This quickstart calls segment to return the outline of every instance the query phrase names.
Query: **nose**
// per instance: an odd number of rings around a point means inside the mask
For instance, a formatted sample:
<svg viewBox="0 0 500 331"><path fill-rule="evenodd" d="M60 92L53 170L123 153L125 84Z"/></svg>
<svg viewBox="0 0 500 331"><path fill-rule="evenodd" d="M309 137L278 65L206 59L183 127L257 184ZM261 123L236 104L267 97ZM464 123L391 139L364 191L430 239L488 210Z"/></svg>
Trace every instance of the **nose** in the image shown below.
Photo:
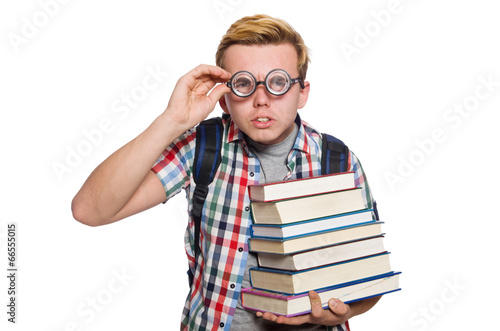
<svg viewBox="0 0 500 331"><path fill-rule="evenodd" d="M264 85L262 84L263 85L258 85L252 97L254 98L253 103L254 107L268 107L269 105L270 100L270 96Z"/></svg>

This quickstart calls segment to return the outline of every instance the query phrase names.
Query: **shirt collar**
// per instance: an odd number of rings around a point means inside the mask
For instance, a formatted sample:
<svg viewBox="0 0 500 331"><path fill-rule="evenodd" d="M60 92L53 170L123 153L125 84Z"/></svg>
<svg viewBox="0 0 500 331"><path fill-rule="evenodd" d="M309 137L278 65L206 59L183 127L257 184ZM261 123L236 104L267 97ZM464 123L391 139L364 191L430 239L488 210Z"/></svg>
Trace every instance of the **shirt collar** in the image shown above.
<svg viewBox="0 0 500 331"><path fill-rule="evenodd" d="M229 127L228 134L226 138L226 143L230 143L238 141L244 141L244 133L240 130L232 119L228 114L224 114L223 117L223 121L228 121Z"/></svg>
<svg viewBox="0 0 500 331"><path fill-rule="evenodd" d="M309 139L307 134L306 133L305 127L306 123L302 121L298 113L295 122L299 128L293 149L301 151L308 154L310 153Z"/></svg>

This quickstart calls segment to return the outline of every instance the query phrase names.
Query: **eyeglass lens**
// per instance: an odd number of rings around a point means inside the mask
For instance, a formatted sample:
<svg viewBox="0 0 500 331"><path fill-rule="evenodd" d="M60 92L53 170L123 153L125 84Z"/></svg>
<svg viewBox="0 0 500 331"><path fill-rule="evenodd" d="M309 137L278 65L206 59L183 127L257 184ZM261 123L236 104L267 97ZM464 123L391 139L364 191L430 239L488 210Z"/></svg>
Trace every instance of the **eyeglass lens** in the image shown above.
<svg viewBox="0 0 500 331"><path fill-rule="evenodd" d="M251 94L256 87L255 85L256 83L255 78L249 73L245 72L241 72L241 73L235 75L233 79L232 80L232 85L234 89L242 95L247 95Z"/></svg>

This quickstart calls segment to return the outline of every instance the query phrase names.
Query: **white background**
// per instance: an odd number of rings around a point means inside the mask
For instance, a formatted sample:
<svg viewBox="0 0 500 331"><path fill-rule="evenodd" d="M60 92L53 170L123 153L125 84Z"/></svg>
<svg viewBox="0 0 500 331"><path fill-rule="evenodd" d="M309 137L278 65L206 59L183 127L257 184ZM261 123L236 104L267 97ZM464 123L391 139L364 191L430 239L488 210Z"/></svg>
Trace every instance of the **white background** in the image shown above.
<svg viewBox="0 0 500 331"><path fill-rule="evenodd" d="M99 228L85 227L71 218L70 201L92 170L110 154L142 131L165 108L176 79L201 62L213 64L217 43L232 22L243 16L262 12L285 19L301 33L313 55L308 76L312 86L308 105L299 113L313 126L342 138L361 159L377 201L386 234L386 248L392 252L392 269L403 271L400 292L386 296L371 311L350 321L352 330L491 330L495 324L498 305L489 300L500 295L497 284L498 222L498 160L500 85L500 51L498 9L489 1L432 1L428 0L372 1L250 1L230 0L186 1L30 1L2 2L0 10L1 40L0 82L1 142L0 264L7 274L7 223L16 222L18 230L17 324L7 322L7 277L0 277L1 329L49 331L78 330L177 330L187 289L186 260L182 241L186 219L183 197L123 221ZM120 98L139 92L149 69L162 72L158 84L127 109ZM95 131L104 119L108 131L98 136ZM481 79L491 81L488 91ZM352 54L343 53L349 43ZM462 107L462 116L453 111ZM94 131L94 142L87 137ZM79 149L83 156L73 155Z"/></svg>

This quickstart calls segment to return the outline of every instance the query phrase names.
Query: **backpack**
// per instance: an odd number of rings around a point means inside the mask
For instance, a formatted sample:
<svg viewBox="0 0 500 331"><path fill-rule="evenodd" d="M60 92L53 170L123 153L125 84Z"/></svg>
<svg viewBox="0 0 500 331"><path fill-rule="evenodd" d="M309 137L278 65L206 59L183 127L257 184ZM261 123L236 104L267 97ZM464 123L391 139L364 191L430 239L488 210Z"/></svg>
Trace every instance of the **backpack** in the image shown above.
<svg viewBox="0 0 500 331"><path fill-rule="evenodd" d="M211 118L200 123L196 129L196 143L195 156L193 168L193 175L196 186L194 191L192 215L195 223L195 262L200 252L199 241L202 211L209 190L208 188L214 178L221 161L221 152L223 131L222 118ZM349 150L347 146L340 140L328 134L322 134L322 150L321 171L322 175L343 172L347 170Z"/></svg>

